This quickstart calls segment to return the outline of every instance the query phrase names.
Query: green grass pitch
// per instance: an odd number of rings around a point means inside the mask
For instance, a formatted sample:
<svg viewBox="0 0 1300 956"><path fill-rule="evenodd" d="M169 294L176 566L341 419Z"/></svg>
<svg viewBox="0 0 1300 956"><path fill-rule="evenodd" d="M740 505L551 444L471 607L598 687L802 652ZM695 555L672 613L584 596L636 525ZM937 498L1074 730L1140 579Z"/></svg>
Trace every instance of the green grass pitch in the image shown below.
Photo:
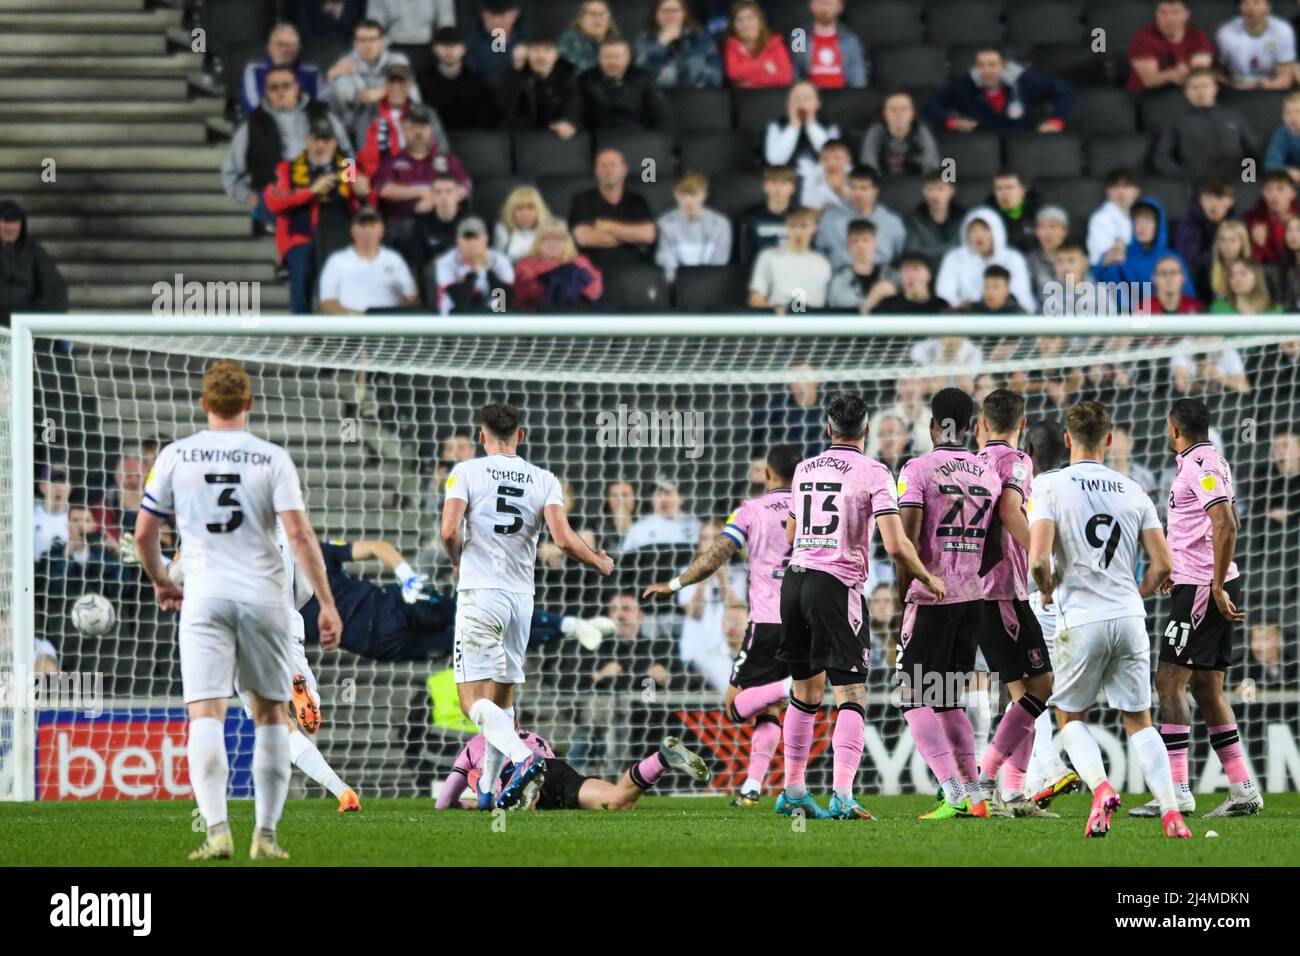
<svg viewBox="0 0 1300 956"><path fill-rule="evenodd" d="M923 795L866 798L863 802L879 819L875 822L807 820L801 832L773 812L771 798L752 810L729 807L726 798L645 798L634 812L516 812L494 815L467 811L436 812L428 799L365 799L362 813L339 816L333 799L291 800L278 833L292 860L287 865L404 865L408 866L525 865L657 865L690 866L872 865L1225 866L1296 865L1300 860L1300 794L1268 794L1263 816L1222 820L1189 819L1195 838L1188 842L1163 839L1158 821L1130 819L1122 808L1107 839L1085 840L1081 834L1090 801L1081 794L1059 799L1054 806L1062 819L919 821L915 817L933 804ZM190 864L184 858L202 839L191 828L193 802L119 802L0 804L0 865L89 866L249 866L246 854L252 826L252 801L231 802L237 857L232 863ZM1125 795L1125 809L1145 800L1145 795ZM1216 805L1208 795L1198 801L1203 810ZM1204 837L1208 828L1219 832L1217 840Z"/></svg>

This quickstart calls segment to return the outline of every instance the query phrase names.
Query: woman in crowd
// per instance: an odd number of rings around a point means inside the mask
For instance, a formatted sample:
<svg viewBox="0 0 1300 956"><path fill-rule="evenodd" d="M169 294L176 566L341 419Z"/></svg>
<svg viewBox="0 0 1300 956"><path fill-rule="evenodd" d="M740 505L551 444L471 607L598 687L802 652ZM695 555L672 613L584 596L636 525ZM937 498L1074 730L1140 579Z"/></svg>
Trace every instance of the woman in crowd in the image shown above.
<svg viewBox="0 0 1300 956"><path fill-rule="evenodd" d="M1281 312L1281 307L1273 302L1262 266L1250 258L1235 259L1228 267L1226 294L1216 299L1210 309L1210 313L1225 314L1257 315Z"/></svg>
<svg viewBox="0 0 1300 956"><path fill-rule="evenodd" d="M1250 256L1250 243L1248 231L1243 222L1229 219L1221 224L1216 235L1210 278L1211 289L1216 300L1226 297L1228 293L1228 274L1230 265L1236 261Z"/></svg>
<svg viewBox="0 0 1300 956"><path fill-rule="evenodd" d="M794 165L801 178L806 179L817 168L820 151L827 141L841 137L838 124L818 122L818 114L822 105L820 95L816 87L810 81L800 81L791 86L787 98L787 117L771 122L767 127L764 146L764 161L771 166Z"/></svg>
<svg viewBox="0 0 1300 956"><path fill-rule="evenodd" d="M600 42L609 37L618 37L620 33L612 16L609 5L605 0L588 0L582 6L574 23L559 36L558 46L560 58L572 63L578 74L597 65Z"/></svg>
<svg viewBox="0 0 1300 956"><path fill-rule="evenodd" d="M880 119L869 128L864 138L859 158L861 163L874 169L883 177L908 175L922 176L939 166L940 158L936 141L930 130L918 120L913 99L905 90L889 93L884 100Z"/></svg>
<svg viewBox="0 0 1300 956"><path fill-rule="evenodd" d="M687 9L685 0L658 0L646 30L637 37L634 46L635 62L651 74L659 87L676 89L718 87L722 81L722 61L712 37L696 21Z"/></svg>
<svg viewBox="0 0 1300 956"><path fill-rule="evenodd" d="M539 223L551 218L551 214L540 192L533 186L521 186L512 191L503 204L498 222L494 230L494 248L515 263L529 254L533 248Z"/></svg>
<svg viewBox="0 0 1300 956"><path fill-rule="evenodd" d="M1280 265L1277 287L1277 300L1283 311L1294 311L1300 308L1300 217L1291 217L1285 222L1284 241L1286 253Z"/></svg>
<svg viewBox="0 0 1300 956"><path fill-rule="evenodd" d="M724 45L725 78L734 87L743 89L786 88L793 82L793 66L782 37L770 31L760 5L752 0L741 0L733 7Z"/></svg>
<svg viewBox="0 0 1300 956"><path fill-rule="evenodd" d="M531 253L516 263L516 300L519 308L526 311L571 309L585 307L599 299L603 292L602 273L584 256L578 254L568 228L563 220L551 218L541 223Z"/></svg>

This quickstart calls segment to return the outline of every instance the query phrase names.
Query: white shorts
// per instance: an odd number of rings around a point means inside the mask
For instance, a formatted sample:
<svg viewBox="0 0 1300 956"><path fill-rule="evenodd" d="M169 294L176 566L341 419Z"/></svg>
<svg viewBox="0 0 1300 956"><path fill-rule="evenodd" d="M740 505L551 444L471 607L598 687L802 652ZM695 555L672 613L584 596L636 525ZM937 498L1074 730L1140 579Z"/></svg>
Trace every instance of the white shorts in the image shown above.
<svg viewBox="0 0 1300 956"><path fill-rule="evenodd" d="M310 696L320 709L320 702L317 681L306 658L303 638L296 632L290 646L291 654L291 681L294 676L303 675L306 679ZM253 715L251 704L247 692L243 690L237 676L235 682L235 689L242 703L246 715L251 719Z"/></svg>
<svg viewBox="0 0 1300 956"><path fill-rule="evenodd" d="M1041 592L1035 591L1029 595L1028 602L1040 626L1049 655L1055 664L1054 652L1057 622L1057 617L1054 605L1046 609L1042 605Z"/></svg>
<svg viewBox="0 0 1300 956"><path fill-rule="evenodd" d="M525 680L524 666L533 612L533 595L486 588L460 591L458 595L453 656L454 675L457 683L490 679L503 684L522 684Z"/></svg>
<svg viewBox="0 0 1300 956"><path fill-rule="evenodd" d="M236 680L243 690L251 691L268 700L288 701L291 695L292 663L292 643L288 607L251 605L220 598L186 598L182 606L178 638L184 703L210 699L229 699Z"/></svg>
<svg viewBox="0 0 1300 956"><path fill-rule="evenodd" d="M1082 713L1095 705L1099 691L1104 690L1108 704L1113 708L1132 713L1149 710L1151 706L1151 648L1144 618L1133 616L1058 628L1052 656L1054 675L1053 706L1071 713Z"/></svg>

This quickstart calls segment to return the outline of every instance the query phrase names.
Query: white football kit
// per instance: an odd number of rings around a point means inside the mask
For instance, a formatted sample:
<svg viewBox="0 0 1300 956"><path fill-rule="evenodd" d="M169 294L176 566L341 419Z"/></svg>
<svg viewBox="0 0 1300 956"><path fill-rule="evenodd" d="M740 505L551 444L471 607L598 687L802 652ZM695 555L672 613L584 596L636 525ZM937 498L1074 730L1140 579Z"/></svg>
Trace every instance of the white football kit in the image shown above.
<svg viewBox="0 0 1300 956"><path fill-rule="evenodd" d="M1055 604L1045 608L1042 603L1042 597L1031 574L1028 580L1028 602L1040 625L1050 657L1055 662L1056 610ZM1039 473L1035 473L1032 480L1030 497L1026 504L1027 519L1032 522L1035 516L1033 510L1035 497L1043 494L1047 478L1058 473L1060 469L1052 469Z"/></svg>
<svg viewBox="0 0 1300 956"><path fill-rule="evenodd" d="M305 509L298 473L287 451L246 431L204 430L164 447L147 479L142 507L165 519L173 513L183 545L182 558L185 586L178 637L184 702L229 698L236 678L242 688L268 700L289 701L292 675L292 612L284 596L291 585L276 540L276 513Z"/></svg>
<svg viewBox="0 0 1300 956"><path fill-rule="evenodd" d="M538 538L545 523L544 510L548 505L564 505L563 496L556 476L514 455L497 454L458 463L446 480L446 498L467 501L458 588L453 665L457 684L491 678L500 683L524 683L524 663L533 611L535 563Z"/></svg>
<svg viewBox="0 0 1300 956"><path fill-rule="evenodd" d="M1142 531L1162 528L1153 503L1134 481L1097 462L1081 461L1046 477L1041 488L1035 483L1032 521L1050 520L1055 523L1054 561L1062 577L1052 597L1057 608L1057 630L1052 660L1055 674L1052 702L1059 709L1076 714L1095 705L1098 692L1104 689L1109 705L1126 712L1149 710L1151 702L1150 640L1146 628L1146 610L1135 578Z"/></svg>

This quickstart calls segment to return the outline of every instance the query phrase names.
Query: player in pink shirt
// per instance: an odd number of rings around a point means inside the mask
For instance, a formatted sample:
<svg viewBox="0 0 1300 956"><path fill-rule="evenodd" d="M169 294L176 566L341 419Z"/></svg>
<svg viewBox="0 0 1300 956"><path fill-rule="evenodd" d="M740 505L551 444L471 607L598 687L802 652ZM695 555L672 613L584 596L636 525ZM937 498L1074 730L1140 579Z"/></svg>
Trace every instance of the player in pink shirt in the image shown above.
<svg viewBox="0 0 1300 956"><path fill-rule="evenodd" d="M521 802L524 807L537 810L572 809L600 810L605 809L632 810L642 794L656 783L668 769L683 771L702 782L709 778L708 770L703 760L674 737L665 737L657 751L630 767L616 784L593 777L584 776L565 761L556 757L550 744L539 735L519 729L517 734L528 748L547 761L547 772L539 787L526 788ZM486 742L482 734L475 734L464 746L457 756L451 773L441 788L436 804L438 810L468 808L458 798L467 785L476 793L482 793L477 783L483 770ZM497 791L509 778L514 766L507 762L497 783L485 792ZM480 809L491 809L491 804L480 801Z"/></svg>
<svg viewBox="0 0 1300 956"><path fill-rule="evenodd" d="M899 567L899 586L906 602L897 665L898 690L905 716L917 748L943 788L944 799L921 819L947 819L957 816L988 817L989 810L978 781L973 728L960 699L974 668L975 636L981 632L984 616L983 583L980 576L987 542L997 513L1002 484L992 467L967 449L966 442L975 410L972 398L958 388L939 390L931 400L933 450L905 464L898 483L902 525L926 567L938 570L947 585L947 594L937 594L906 568Z"/></svg>
<svg viewBox="0 0 1300 956"><path fill-rule="evenodd" d="M793 549L781 590L782 637L778 657L788 664L795 684L784 719L786 782L775 809L785 816L801 811L814 819L873 819L853 797L853 786L864 746L866 687L869 652L866 603L863 593L873 527L878 526L884 547L895 562L943 597L944 579L927 571L904 534L892 477L885 466L864 454L868 407L857 393L843 392L833 396L827 406L829 449L800 463L794 472L786 537ZM817 715L829 680L838 709L832 741L834 792L828 813L809 794L804 780Z"/></svg>
<svg viewBox="0 0 1300 956"><path fill-rule="evenodd" d="M750 743L750 760L746 779L733 803L738 806L756 806L771 762L781 738L780 720L789 666L775 656L781 640L780 592L790 549L784 528L790 511L790 482L802 454L798 447L789 444L772 447L765 464L767 494L743 503L727 520L717 542L707 551L699 554L682 574L670 581L648 586L641 597L664 596L710 577L741 548L747 548L750 625L748 633L735 660L725 701L726 712L735 723L756 719Z"/></svg>
<svg viewBox="0 0 1300 956"><path fill-rule="evenodd" d="M1230 784L1229 798L1204 817L1225 817L1257 814L1263 809L1263 796L1253 780L1232 708L1224 693L1225 675L1232 661L1236 625L1246 617L1237 607L1241 597L1241 580L1234 559L1239 523L1230 466L1209 440L1209 411L1202 401L1187 398L1174 401L1167 419L1167 432L1177 469L1168 500L1167 535L1173 556L1173 573L1161 592L1171 594L1170 618L1161 641L1156 679L1162 722L1159 730L1169 752L1180 812L1189 814L1196 808L1187 773L1191 718L1186 696L1189 686ZM1136 816L1159 816L1159 808L1149 804L1129 812Z"/></svg>
<svg viewBox="0 0 1300 956"><path fill-rule="evenodd" d="M1045 712L1052 688L1052 667L1042 628L1028 601L1028 563L1029 528L1026 505L1032 487L1033 461L1027 453L1016 449L1025 421L1023 395L999 388L985 397L975 429L980 458L990 466L1001 482L996 525L998 538L986 547L982 584L984 624L976 639L990 670L998 674L1014 702L1001 721L980 762L980 785L992 816L1054 816L1024 797L1024 776L1032 753L1037 719ZM1008 801L997 788L998 772L1005 766Z"/></svg>

